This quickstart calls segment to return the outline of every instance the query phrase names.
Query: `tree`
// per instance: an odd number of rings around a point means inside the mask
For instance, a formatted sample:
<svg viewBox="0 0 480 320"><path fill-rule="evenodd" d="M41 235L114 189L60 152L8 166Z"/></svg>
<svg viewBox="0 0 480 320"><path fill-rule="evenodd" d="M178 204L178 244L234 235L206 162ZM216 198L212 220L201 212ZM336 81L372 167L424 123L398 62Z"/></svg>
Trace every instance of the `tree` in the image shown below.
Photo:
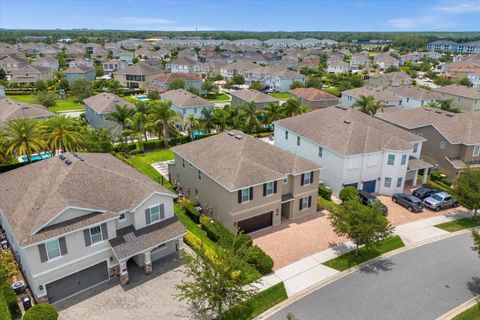
<svg viewBox="0 0 480 320"><path fill-rule="evenodd" d="M212 130L214 124L213 109L211 108L203 108L201 111L201 116L200 120L205 129L209 132Z"/></svg>
<svg viewBox="0 0 480 320"><path fill-rule="evenodd" d="M360 246L373 244L375 242L385 238L392 234L392 227L387 219L383 214L380 205L368 206L363 205L356 199L348 200L341 205L333 209L329 217L332 226L336 234L340 236L346 236L356 245L355 256L358 256Z"/></svg>
<svg viewBox="0 0 480 320"><path fill-rule="evenodd" d="M250 133L256 131L256 129L260 126L260 122L258 116L259 116L259 112L254 102L250 102L241 106L241 114L244 120L244 125L243 125L246 132Z"/></svg>
<svg viewBox="0 0 480 320"><path fill-rule="evenodd" d="M47 145L49 149L52 153L58 150L62 152L71 151L76 151L82 146L82 142L83 138L79 131L78 126L75 119L69 118L63 115L50 118L45 121L45 136Z"/></svg>
<svg viewBox="0 0 480 320"><path fill-rule="evenodd" d="M155 91L149 91L147 95L148 99L151 100L158 100L160 99L160 95L159 92Z"/></svg>
<svg viewBox="0 0 480 320"><path fill-rule="evenodd" d="M47 304L36 304L38 305L33 305L30 309L26 311L24 315L23 320L57 320L58 318L58 313L53 305Z"/></svg>
<svg viewBox="0 0 480 320"><path fill-rule="evenodd" d="M101 77L105 74L102 65L96 65L95 68L96 77Z"/></svg>
<svg viewBox="0 0 480 320"><path fill-rule="evenodd" d="M177 113L170 108L172 103L171 101L155 101L151 106L149 117L154 122L157 129L158 134L163 133L164 142L166 147L170 146L169 145L169 125L176 121L180 121L180 118Z"/></svg>
<svg viewBox="0 0 480 320"><path fill-rule="evenodd" d="M2 68L0 68L0 80L5 80L6 78L6 73L4 69Z"/></svg>
<svg viewBox="0 0 480 320"><path fill-rule="evenodd" d="M40 92L35 95L35 102L48 108L56 105L56 101L57 97L55 93L49 92Z"/></svg>
<svg viewBox="0 0 480 320"><path fill-rule="evenodd" d="M448 99L446 100L440 100L438 105L440 109L451 112L459 112L459 110L458 109L453 107L453 101L452 99Z"/></svg>
<svg viewBox="0 0 480 320"><path fill-rule="evenodd" d="M73 96L79 101L91 96L94 94L90 81L89 81L85 79L80 79L73 81L69 86Z"/></svg>
<svg viewBox="0 0 480 320"><path fill-rule="evenodd" d="M187 91L195 95L200 96L201 94L199 89L195 87L191 86L190 85L187 89Z"/></svg>
<svg viewBox="0 0 480 320"><path fill-rule="evenodd" d="M278 120L282 119L284 115L283 108L277 103L270 103L264 108L264 112L266 119L266 123L269 124L277 120Z"/></svg>
<svg viewBox="0 0 480 320"><path fill-rule="evenodd" d="M212 92L216 91L217 87L218 88L213 82L207 80L202 83L202 90L208 94Z"/></svg>
<svg viewBox="0 0 480 320"><path fill-rule="evenodd" d="M88 126L82 131L83 143L84 149L90 152L95 152L108 153L113 151L113 138L111 130L102 127L97 130L90 126Z"/></svg>
<svg viewBox="0 0 480 320"><path fill-rule="evenodd" d="M346 186L340 191L339 196L339 197L343 202L351 200L359 200L359 193L357 189L355 187L351 186Z"/></svg>
<svg viewBox="0 0 480 320"><path fill-rule="evenodd" d="M47 90L47 86L45 82L41 80L37 80L36 82L35 80L34 87L36 91L43 91Z"/></svg>
<svg viewBox="0 0 480 320"><path fill-rule="evenodd" d="M302 82L295 80L293 81L291 82L293 83L291 83L289 88L292 90L298 88L303 88L305 86Z"/></svg>
<svg viewBox="0 0 480 320"><path fill-rule="evenodd" d="M471 169L467 169L463 172L462 172L455 182L454 187L455 193L459 201L467 208L474 211L474 218L477 214L477 212L480 207L480 171Z"/></svg>
<svg viewBox="0 0 480 320"><path fill-rule="evenodd" d="M135 64L139 62L139 61L138 57L134 57L132 60L132 63Z"/></svg>
<svg viewBox="0 0 480 320"><path fill-rule="evenodd" d="M134 110L129 107L125 105L116 105L115 107L115 111L111 112L107 115L106 119L114 122L117 123L117 131L120 131L126 128L127 128L127 120L134 112ZM127 138L128 137L125 137L125 143Z"/></svg>
<svg viewBox="0 0 480 320"><path fill-rule="evenodd" d="M263 90L264 86L263 85L260 81L254 81L250 84L249 88L255 90L259 91Z"/></svg>
<svg viewBox="0 0 480 320"><path fill-rule="evenodd" d="M26 155L29 163L30 163L32 154L41 152L46 149L46 144L43 135L43 125L40 121L28 118L22 118L8 121L1 128L2 135L6 138L8 147L7 152L16 156Z"/></svg>
<svg viewBox="0 0 480 320"><path fill-rule="evenodd" d="M381 101L376 101L374 97L370 95L366 96L362 95L360 95L359 99L354 102L353 106L359 108L360 111L367 114L372 116L375 115L378 110L383 109L384 105Z"/></svg>
<svg viewBox="0 0 480 320"><path fill-rule="evenodd" d="M480 255L480 234L474 229L472 229L471 233L473 240L474 244L472 248L472 250L476 252Z"/></svg>
<svg viewBox="0 0 480 320"><path fill-rule="evenodd" d="M177 287L180 293L178 295L180 300L187 301L198 314L201 319L215 318L220 317L224 312L251 297L258 291L252 284L244 285L244 275L238 271L234 250L235 249L223 250L218 251L223 257L217 260L223 262L214 264L208 256L209 252L203 247L195 254L185 253L183 257L183 267L182 271L186 276L187 280L182 281Z"/></svg>
<svg viewBox="0 0 480 320"><path fill-rule="evenodd" d="M291 117L300 114L300 110L301 102L300 98L289 98L283 105L284 115L287 117Z"/></svg>
<svg viewBox="0 0 480 320"><path fill-rule="evenodd" d="M231 82L235 85L240 85L245 84L245 80L243 76L239 74L237 74L233 76Z"/></svg>
<svg viewBox="0 0 480 320"><path fill-rule="evenodd" d="M168 90L183 89L185 89L185 81L181 79L175 79L171 81L171 82L168 86Z"/></svg>
<svg viewBox="0 0 480 320"><path fill-rule="evenodd" d="M198 118L196 118L194 114L189 114L191 115L188 115L184 122L184 127L188 133L191 139L192 141L193 139L193 133L194 131L199 129L200 127L200 122Z"/></svg>
<svg viewBox="0 0 480 320"><path fill-rule="evenodd" d="M393 65L391 66L384 70L386 71L383 72L387 73L396 72L401 70L396 66Z"/></svg>
<svg viewBox="0 0 480 320"><path fill-rule="evenodd" d="M310 87L320 89L322 89L322 82L320 78L316 77L309 77L306 82L305 85L305 87Z"/></svg>

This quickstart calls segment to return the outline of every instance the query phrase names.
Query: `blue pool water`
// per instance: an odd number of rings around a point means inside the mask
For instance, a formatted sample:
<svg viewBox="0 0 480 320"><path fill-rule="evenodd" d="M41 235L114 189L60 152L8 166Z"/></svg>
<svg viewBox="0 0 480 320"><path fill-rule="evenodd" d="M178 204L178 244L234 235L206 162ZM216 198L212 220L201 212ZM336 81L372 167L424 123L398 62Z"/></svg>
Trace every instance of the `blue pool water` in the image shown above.
<svg viewBox="0 0 480 320"><path fill-rule="evenodd" d="M38 161L44 159L46 159L52 157L52 154L48 153L45 153L41 154L33 154L31 157L31 161ZM21 158L22 162L28 162L28 160L27 156L22 156Z"/></svg>
<svg viewBox="0 0 480 320"><path fill-rule="evenodd" d="M198 136L201 136L209 133L208 132L207 130L194 130L192 133L192 135L194 138Z"/></svg>
<svg viewBox="0 0 480 320"><path fill-rule="evenodd" d="M145 95L138 95L134 97L137 98L135 99L142 101L147 101L150 99Z"/></svg>

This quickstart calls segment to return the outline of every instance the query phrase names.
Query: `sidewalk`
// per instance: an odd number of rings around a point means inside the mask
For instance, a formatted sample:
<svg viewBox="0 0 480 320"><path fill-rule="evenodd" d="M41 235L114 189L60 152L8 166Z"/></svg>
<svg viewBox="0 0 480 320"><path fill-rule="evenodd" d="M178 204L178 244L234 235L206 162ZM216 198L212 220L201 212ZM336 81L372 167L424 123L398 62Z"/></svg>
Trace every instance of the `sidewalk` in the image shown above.
<svg viewBox="0 0 480 320"><path fill-rule="evenodd" d="M274 285L283 281L288 297L290 297L329 278L341 272L323 265L323 263L350 251L354 249L352 242L347 242L315 254L295 262L280 269L267 276L261 278L260 282L257 286L260 290L264 290ZM398 235L404 243L406 248L414 246L420 243L450 234L449 232L434 227L434 225L459 219L471 216L471 214L462 212L445 216L437 216L398 226L394 230L394 234Z"/></svg>

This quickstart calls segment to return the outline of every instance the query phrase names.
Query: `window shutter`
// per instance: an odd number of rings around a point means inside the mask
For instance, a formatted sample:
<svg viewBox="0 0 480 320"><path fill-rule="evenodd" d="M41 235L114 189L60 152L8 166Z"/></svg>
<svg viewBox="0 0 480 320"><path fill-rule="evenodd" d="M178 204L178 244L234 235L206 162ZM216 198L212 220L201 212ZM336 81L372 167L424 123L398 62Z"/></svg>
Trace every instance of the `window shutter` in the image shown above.
<svg viewBox="0 0 480 320"><path fill-rule="evenodd" d="M250 187L250 189L249 196L250 196L249 200L253 200L253 187Z"/></svg>
<svg viewBox="0 0 480 320"><path fill-rule="evenodd" d="M145 211L145 215L146 223L147 225L151 223L150 209L148 207Z"/></svg>
<svg viewBox="0 0 480 320"><path fill-rule="evenodd" d="M274 193L277 193L277 181L274 181Z"/></svg>
<svg viewBox="0 0 480 320"><path fill-rule="evenodd" d="M108 233L107 225L108 224L105 223L101 224L101 228L102 236L103 240L107 240L109 238Z"/></svg>
<svg viewBox="0 0 480 320"><path fill-rule="evenodd" d="M312 196L309 196L308 199L308 207L310 208L312 204Z"/></svg>
<svg viewBox="0 0 480 320"><path fill-rule="evenodd" d="M47 253L46 251L46 247L44 243L43 243L39 245L38 246L39 252L41 261L42 263L47 261L48 259Z"/></svg>
<svg viewBox="0 0 480 320"><path fill-rule="evenodd" d="M304 174L301 174L301 186L305 185L304 184Z"/></svg>
<svg viewBox="0 0 480 320"><path fill-rule="evenodd" d="M238 203L241 203L242 201L242 190L238 190Z"/></svg>
<svg viewBox="0 0 480 320"><path fill-rule="evenodd" d="M85 246L88 247L91 245L90 231L91 230L87 229L83 231L84 234Z"/></svg>
<svg viewBox="0 0 480 320"><path fill-rule="evenodd" d="M312 172L314 171L310 172L310 182L312 185L313 181L313 178L314 172Z"/></svg>
<svg viewBox="0 0 480 320"><path fill-rule="evenodd" d="M299 202L299 210L302 210L302 199L300 199Z"/></svg>
<svg viewBox="0 0 480 320"><path fill-rule="evenodd" d="M265 182L263 185L263 196L266 196L267 189L267 185Z"/></svg>
<svg viewBox="0 0 480 320"><path fill-rule="evenodd" d="M164 204L160 204L159 206L160 218L161 220L165 219L165 217Z"/></svg>
<svg viewBox="0 0 480 320"><path fill-rule="evenodd" d="M59 237L59 241L60 251L62 256L67 254L68 252L67 248L66 243L65 237L61 237L60 239Z"/></svg>

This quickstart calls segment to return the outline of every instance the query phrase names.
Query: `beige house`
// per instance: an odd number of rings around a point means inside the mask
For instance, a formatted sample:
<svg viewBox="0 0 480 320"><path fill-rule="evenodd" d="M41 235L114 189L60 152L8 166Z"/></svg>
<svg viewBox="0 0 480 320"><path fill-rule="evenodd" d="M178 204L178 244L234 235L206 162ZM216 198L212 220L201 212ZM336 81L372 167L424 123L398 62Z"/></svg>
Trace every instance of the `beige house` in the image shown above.
<svg viewBox="0 0 480 320"><path fill-rule="evenodd" d="M480 113L452 113L437 109L424 108L411 109L385 113L376 115L378 118L410 131L427 139L423 146L422 154L427 161L438 166L438 168L452 178L456 177L459 173L466 168L480 168Z"/></svg>
<svg viewBox="0 0 480 320"><path fill-rule="evenodd" d="M53 71L51 68L43 66L28 65L17 69L11 72L11 76L10 81L14 82L29 83L33 83L39 80L46 81L53 79Z"/></svg>
<svg viewBox="0 0 480 320"><path fill-rule="evenodd" d="M316 201L320 167L319 165L238 131L230 131L183 145L174 147L175 161L169 165L169 180L176 185L180 193L192 199L198 199L205 213L218 220L231 230L239 229L249 233L281 223L282 219L294 219L316 212Z"/></svg>
<svg viewBox="0 0 480 320"><path fill-rule="evenodd" d="M41 105L24 102L17 101L4 97L0 97L0 123L6 121L22 118L30 118L41 119L50 117L54 115L54 113L50 111L45 107Z"/></svg>
<svg viewBox="0 0 480 320"><path fill-rule="evenodd" d="M364 97L371 96L377 101L381 101L385 106L401 106L402 98L387 91L382 88L364 87L360 87L352 89L343 91L341 97L341 104L344 106L353 107L356 101L360 99L363 95Z"/></svg>
<svg viewBox="0 0 480 320"><path fill-rule="evenodd" d="M232 97L231 104L233 106L240 105L252 102L254 102L258 109L265 108L268 104L273 103L278 104L279 100L262 92L256 90L250 89L244 89L240 90L232 91L230 93Z"/></svg>
<svg viewBox="0 0 480 320"><path fill-rule="evenodd" d="M382 74L376 77L371 77L368 81L368 85L375 87L397 86L410 85L412 84L412 78L405 72L400 71L398 72L393 72Z"/></svg>
<svg viewBox="0 0 480 320"><path fill-rule="evenodd" d="M434 91L439 92L441 100L446 100L451 99L454 106L465 112L480 112L480 88L474 88L456 84L452 84L434 89Z"/></svg>
<svg viewBox="0 0 480 320"><path fill-rule="evenodd" d="M160 66L140 62L136 64L126 67L115 72L113 72L114 78L116 80L124 87L132 89L146 89L153 79L159 77L162 73Z"/></svg>
<svg viewBox="0 0 480 320"><path fill-rule="evenodd" d="M322 108L338 104L340 100L340 98L329 93L315 88L298 88L288 91L293 97L301 99L301 103L309 106L314 109L318 108Z"/></svg>

